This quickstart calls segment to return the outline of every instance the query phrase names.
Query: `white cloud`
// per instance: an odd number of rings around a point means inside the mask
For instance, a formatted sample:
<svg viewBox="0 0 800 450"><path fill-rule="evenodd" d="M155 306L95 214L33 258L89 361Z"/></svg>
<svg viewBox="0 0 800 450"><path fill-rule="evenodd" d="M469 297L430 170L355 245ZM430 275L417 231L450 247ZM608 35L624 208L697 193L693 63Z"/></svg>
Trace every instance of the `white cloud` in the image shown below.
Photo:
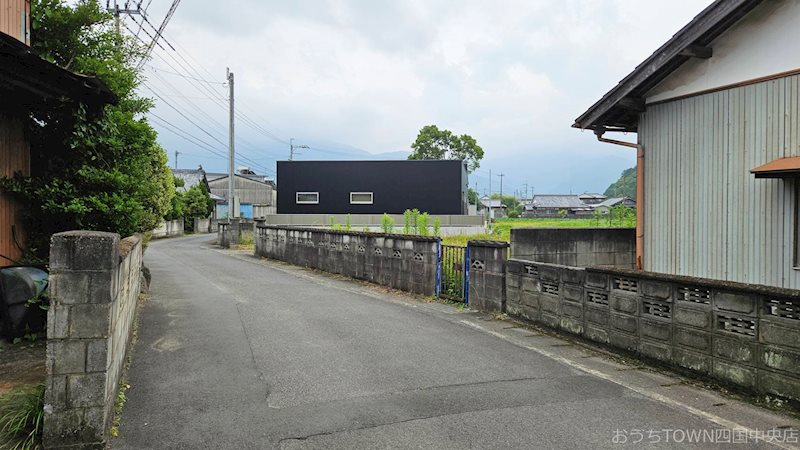
<svg viewBox="0 0 800 450"><path fill-rule="evenodd" d="M610 151L600 147L589 137L569 128L572 120L710 2L706 0L642 1L626 0L501 0L497 2L428 0L401 2L377 2L365 0L324 0L295 2L239 0L234 8L223 2L201 1L179 7L166 35L221 79L227 66L236 73L238 103L278 136L346 143L372 151L406 150L421 126L432 123L477 137L499 170L520 171L526 160L541 162L563 148L574 154ZM240 125L242 136L265 148L277 145ZM201 96L189 83L170 77L184 96ZM156 111L191 129L162 105ZM225 123L224 107L205 111ZM624 167L606 168L612 181ZM155 78L154 86L169 90ZM160 11L152 9L153 21ZM570 176L580 178L582 169Z"/></svg>

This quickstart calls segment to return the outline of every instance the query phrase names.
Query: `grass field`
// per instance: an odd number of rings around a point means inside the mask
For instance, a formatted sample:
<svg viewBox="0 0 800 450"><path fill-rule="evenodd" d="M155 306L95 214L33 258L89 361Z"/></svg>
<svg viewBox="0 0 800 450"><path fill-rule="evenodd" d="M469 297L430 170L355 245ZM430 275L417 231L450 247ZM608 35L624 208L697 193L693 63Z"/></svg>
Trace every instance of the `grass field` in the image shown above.
<svg viewBox="0 0 800 450"><path fill-rule="evenodd" d="M468 240L496 240L510 242L510 230L513 228L530 228L534 227L547 228L559 228L624 227L635 227L635 221L627 220L615 220L611 222L606 218L594 219L596 218L584 218L574 219L570 218L562 219L536 218L518 219L498 219L493 225L491 233L487 233L472 235L445 236L443 239L443 244L448 245L458 245L465 246Z"/></svg>

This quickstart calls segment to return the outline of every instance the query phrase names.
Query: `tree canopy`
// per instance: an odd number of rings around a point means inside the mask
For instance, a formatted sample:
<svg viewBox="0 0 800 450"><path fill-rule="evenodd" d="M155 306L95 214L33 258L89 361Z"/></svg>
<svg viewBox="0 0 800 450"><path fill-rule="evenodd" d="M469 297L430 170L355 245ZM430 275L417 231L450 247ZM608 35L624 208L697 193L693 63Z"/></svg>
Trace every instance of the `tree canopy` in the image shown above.
<svg viewBox="0 0 800 450"><path fill-rule="evenodd" d="M165 151L156 143L156 133L145 120L144 115L152 105L151 100L137 96L136 89L142 78L136 67L143 50L132 38L120 36L115 30L113 18L97 0L85 0L71 4L64 0L32 0L32 50L43 58L72 71L99 77L120 100L117 105L107 105L100 114L88 112L82 105L52 105L32 112L28 125L31 147L31 176L0 180L0 187L21 199L26 206L26 229L28 236L28 259L33 263L46 261L49 250L49 238L53 233L73 229L86 229L116 232L123 236L153 229L169 209L175 190Z"/></svg>
<svg viewBox="0 0 800 450"><path fill-rule="evenodd" d="M413 152L409 155L408 160L420 160L431 159L440 160L444 159L453 160L463 160L468 164L468 172L472 172L480 166L480 162L484 156L484 152L475 139L467 134L457 135L446 129L440 129L435 125L427 125L420 130L415 141L411 146Z"/></svg>
<svg viewBox="0 0 800 450"><path fill-rule="evenodd" d="M620 178L609 186L604 193L607 197L628 197L634 199L636 198L636 167L624 170L621 175Z"/></svg>

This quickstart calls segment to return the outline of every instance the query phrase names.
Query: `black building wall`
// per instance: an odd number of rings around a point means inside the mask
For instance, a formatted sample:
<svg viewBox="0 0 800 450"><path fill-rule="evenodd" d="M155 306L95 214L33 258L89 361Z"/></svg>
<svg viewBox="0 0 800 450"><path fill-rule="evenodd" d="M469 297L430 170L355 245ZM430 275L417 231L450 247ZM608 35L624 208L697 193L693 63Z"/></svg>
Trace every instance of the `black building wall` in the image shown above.
<svg viewBox="0 0 800 450"><path fill-rule="evenodd" d="M277 213L282 214L379 214L383 213L400 214L406 210L416 208L423 212L442 215L446 214L455 215L466 214L466 203L467 175L463 162L450 160L398 160L394 161L277 161ZM373 205L350 204L350 192L373 192ZM296 204L296 192L319 192L319 204Z"/></svg>

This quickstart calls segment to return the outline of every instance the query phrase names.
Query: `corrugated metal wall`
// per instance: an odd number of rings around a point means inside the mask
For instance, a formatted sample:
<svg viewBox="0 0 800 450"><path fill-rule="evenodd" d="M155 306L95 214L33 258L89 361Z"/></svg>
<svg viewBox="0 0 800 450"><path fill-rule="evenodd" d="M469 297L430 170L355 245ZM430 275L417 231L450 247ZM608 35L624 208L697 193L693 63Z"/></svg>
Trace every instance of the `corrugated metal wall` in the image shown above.
<svg viewBox="0 0 800 450"><path fill-rule="evenodd" d="M640 123L639 138L645 149L645 270L800 289L800 272L793 269L795 180L755 179L748 170L777 158L800 155L800 115L799 104L800 75L649 106Z"/></svg>
<svg viewBox="0 0 800 450"><path fill-rule="evenodd" d="M27 24L29 20L29 1L23 0L0 0L0 32L12 36L25 43L30 44L29 40Z"/></svg>
<svg viewBox="0 0 800 450"><path fill-rule="evenodd" d="M0 176L12 177L16 171L26 175L30 174L30 155L28 146L23 133L23 126L21 121L12 119L0 112ZM12 264L7 258L17 259L22 255L13 240L12 226L17 225L18 239L22 241L24 237L21 233L20 224L20 217L17 202L13 201L8 195L0 192L0 256L0 267Z"/></svg>
<svg viewBox="0 0 800 450"><path fill-rule="evenodd" d="M236 176L234 188L241 204L247 203L249 204L270 206L274 205L273 200L272 187L267 184ZM227 198L228 192L228 177L209 181L209 188L212 194Z"/></svg>

